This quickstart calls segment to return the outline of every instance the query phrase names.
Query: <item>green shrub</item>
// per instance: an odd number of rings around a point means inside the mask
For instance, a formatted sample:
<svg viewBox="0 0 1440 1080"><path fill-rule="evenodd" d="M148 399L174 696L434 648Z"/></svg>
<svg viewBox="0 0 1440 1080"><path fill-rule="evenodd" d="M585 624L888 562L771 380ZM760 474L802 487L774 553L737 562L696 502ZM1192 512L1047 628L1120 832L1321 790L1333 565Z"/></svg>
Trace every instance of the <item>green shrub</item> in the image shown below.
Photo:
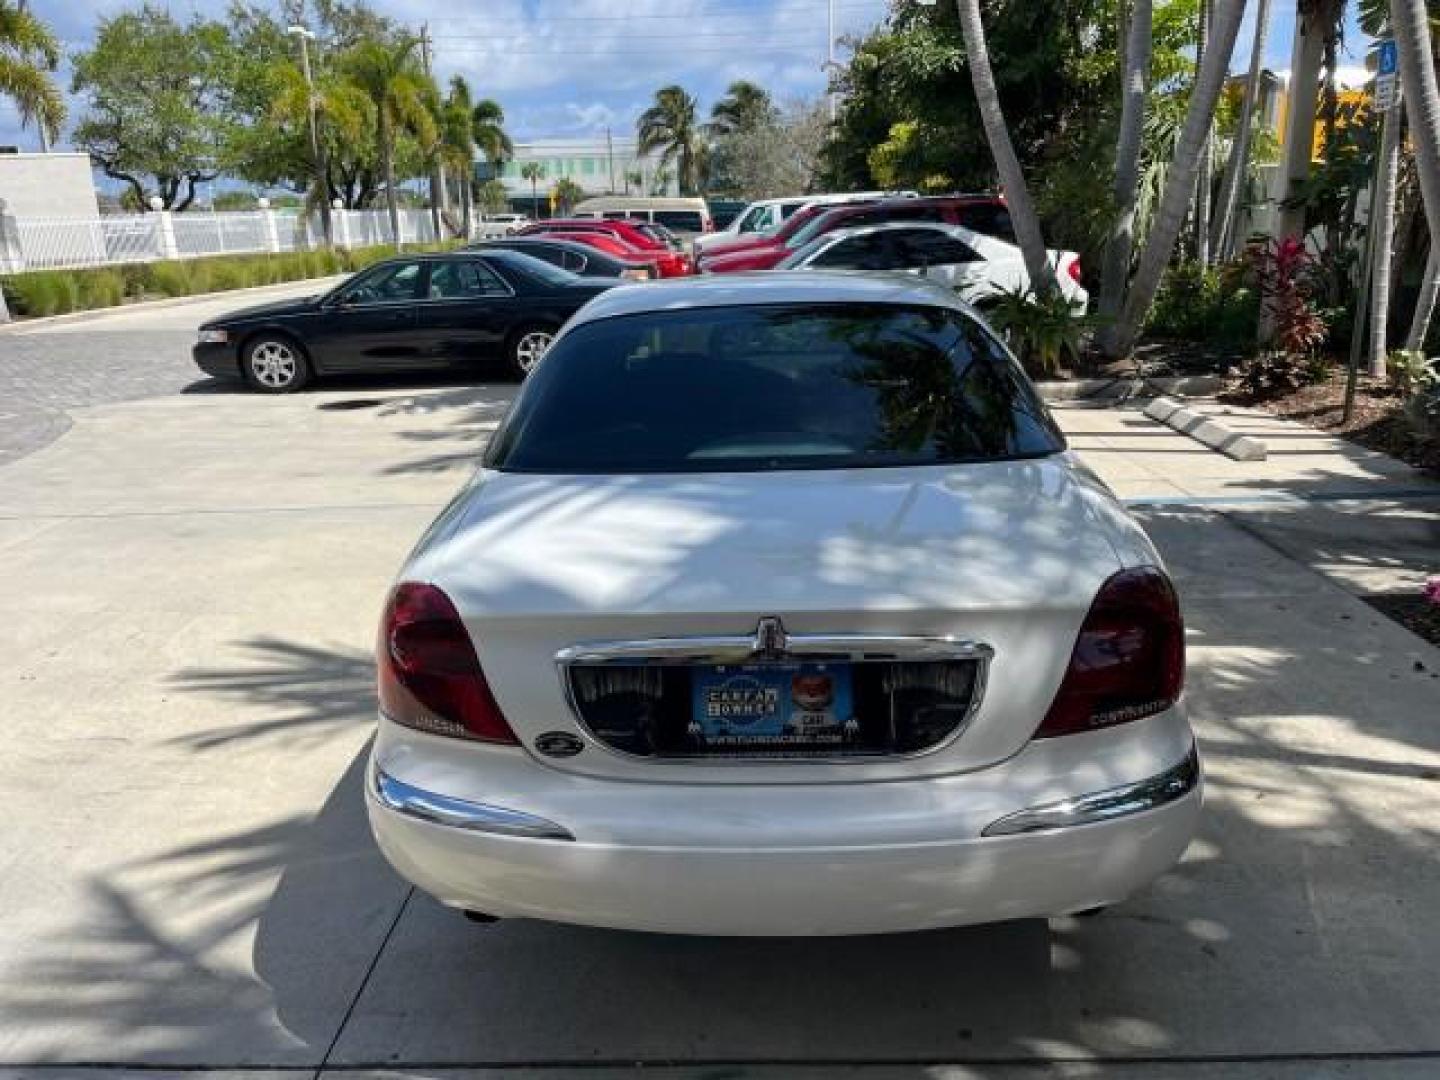
<svg viewBox="0 0 1440 1080"><path fill-rule="evenodd" d="M1246 361L1241 371L1240 383L1243 389L1256 400L1266 400L1291 395L1311 381L1307 366L1309 362L1307 357L1280 350L1272 350L1259 353Z"/></svg>
<svg viewBox="0 0 1440 1080"><path fill-rule="evenodd" d="M78 294L76 308L80 310L87 310L117 306L123 302L126 291L126 279L120 271L111 269L96 269L82 272L75 275Z"/></svg>
<svg viewBox="0 0 1440 1080"><path fill-rule="evenodd" d="M182 262L167 261L147 264L143 277L143 291L145 295L164 297L177 297L189 295L198 290L193 287L195 268Z"/></svg>
<svg viewBox="0 0 1440 1080"><path fill-rule="evenodd" d="M121 305L126 299L183 297L213 291L225 291L355 272L396 254L392 247L380 246L348 250L326 249L268 254L219 256L197 259L130 264L120 267L49 271L31 271L0 278L8 305L14 314L35 317ZM457 241L439 244L407 246L408 252L448 250L458 246Z"/></svg>
<svg viewBox="0 0 1440 1080"><path fill-rule="evenodd" d="M6 290L16 313L34 316L45 316L61 313L63 301L63 285L65 276L60 272L40 271L14 275L6 280Z"/></svg>
<svg viewBox="0 0 1440 1080"><path fill-rule="evenodd" d="M1077 369L1086 333L1093 326L1093 320L1077 312L1068 300L1057 291L1042 299L1029 290L1000 290L981 304L991 324L1003 334L1021 362L1034 377L1052 377L1058 374L1062 360L1067 357Z"/></svg>
<svg viewBox="0 0 1440 1080"><path fill-rule="evenodd" d="M1427 359L1420 350L1402 350L1392 352L1387 361L1387 370L1390 383L1403 395L1410 398L1425 388L1440 382L1440 369L1433 360Z"/></svg>
<svg viewBox="0 0 1440 1080"><path fill-rule="evenodd" d="M1146 332L1153 337L1200 343L1228 350L1243 350L1255 341L1260 309L1260 296L1242 276L1240 267L1205 268L1195 261L1174 265L1166 274L1147 321Z"/></svg>

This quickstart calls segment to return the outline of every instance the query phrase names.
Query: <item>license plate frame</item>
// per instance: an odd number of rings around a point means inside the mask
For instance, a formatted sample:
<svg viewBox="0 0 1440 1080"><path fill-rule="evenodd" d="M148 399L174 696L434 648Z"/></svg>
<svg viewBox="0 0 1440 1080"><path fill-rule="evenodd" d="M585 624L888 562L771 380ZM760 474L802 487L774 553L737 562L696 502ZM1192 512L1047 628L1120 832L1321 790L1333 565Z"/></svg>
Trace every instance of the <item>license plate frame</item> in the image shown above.
<svg viewBox="0 0 1440 1080"><path fill-rule="evenodd" d="M858 749L861 731L855 716L855 697L852 664L839 662L779 661L721 665L699 665L691 669L691 697L687 739L690 753L708 757L797 756L844 753Z"/></svg>

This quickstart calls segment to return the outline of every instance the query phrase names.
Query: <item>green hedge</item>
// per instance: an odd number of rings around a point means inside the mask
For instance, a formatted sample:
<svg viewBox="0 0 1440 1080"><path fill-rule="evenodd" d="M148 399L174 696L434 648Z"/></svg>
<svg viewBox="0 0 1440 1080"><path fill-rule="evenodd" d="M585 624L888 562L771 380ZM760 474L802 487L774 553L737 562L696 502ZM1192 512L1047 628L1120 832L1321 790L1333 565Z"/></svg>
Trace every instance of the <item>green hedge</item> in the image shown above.
<svg viewBox="0 0 1440 1080"><path fill-rule="evenodd" d="M396 254L390 245L356 249L227 256L133 264L121 267L28 272L0 277L0 285L12 315L36 317L117 306L129 300L165 298L226 291L353 272ZM407 246L407 251L449 250L454 244Z"/></svg>

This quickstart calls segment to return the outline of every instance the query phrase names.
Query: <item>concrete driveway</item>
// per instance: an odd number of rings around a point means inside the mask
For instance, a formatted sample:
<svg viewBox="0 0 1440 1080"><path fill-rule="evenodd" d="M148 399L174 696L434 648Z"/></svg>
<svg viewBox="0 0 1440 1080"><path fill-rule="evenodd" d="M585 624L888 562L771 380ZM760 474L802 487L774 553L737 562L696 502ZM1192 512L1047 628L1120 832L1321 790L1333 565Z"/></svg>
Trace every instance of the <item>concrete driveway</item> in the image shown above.
<svg viewBox="0 0 1440 1080"><path fill-rule="evenodd" d="M1085 459L1137 500L1182 589L1191 639L1190 698L1211 781L1205 831L1176 870L1143 895L1098 917L883 938L813 941L675 939L517 922L477 928L407 888L383 864L366 833L359 776L371 726L370 646L382 593L408 547L467 471L513 392L510 386L349 384L276 400L195 381L182 359L173 309L154 322L133 312L73 327L0 334L0 378L24 341L26 378L43 385L50 356L82 385L114 354L155 357L145 389L118 400L49 402L65 429L0 466L0 668L9 745L0 766L0 1078L142 1075L420 1077L603 1075L643 1062L665 1076L935 1077L1420 1078L1440 1073L1440 652L1373 611L1356 593L1440 569L1439 497L1418 477L1293 427L1294 455L1260 470L1228 462L1128 410L1062 409L1059 414Z"/></svg>

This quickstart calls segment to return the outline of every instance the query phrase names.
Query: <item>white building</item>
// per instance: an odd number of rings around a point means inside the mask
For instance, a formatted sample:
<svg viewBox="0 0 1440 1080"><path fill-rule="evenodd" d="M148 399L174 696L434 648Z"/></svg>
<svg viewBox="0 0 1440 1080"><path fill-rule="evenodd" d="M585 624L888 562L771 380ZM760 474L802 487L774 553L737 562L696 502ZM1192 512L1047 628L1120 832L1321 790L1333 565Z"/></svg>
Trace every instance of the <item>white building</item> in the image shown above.
<svg viewBox="0 0 1440 1080"><path fill-rule="evenodd" d="M39 153L8 153L0 153L0 197L5 203L5 213L20 219L59 219L96 218L99 213L90 160L87 154L75 152Z"/></svg>
<svg viewBox="0 0 1440 1080"><path fill-rule="evenodd" d="M515 143L514 156L498 169L498 177L505 186L515 209L527 212L531 211L532 183L521 175L527 164L538 164L543 170L543 178L536 181L534 189L542 203L540 210L548 212L544 201L558 179L566 176L579 185L588 195L617 194L678 194L678 187L672 169L657 182L660 154L656 152L640 155L635 137L601 136L595 138L577 139L546 139ZM497 171L482 159L476 162L476 182L483 183L496 177Z"/></svg>

